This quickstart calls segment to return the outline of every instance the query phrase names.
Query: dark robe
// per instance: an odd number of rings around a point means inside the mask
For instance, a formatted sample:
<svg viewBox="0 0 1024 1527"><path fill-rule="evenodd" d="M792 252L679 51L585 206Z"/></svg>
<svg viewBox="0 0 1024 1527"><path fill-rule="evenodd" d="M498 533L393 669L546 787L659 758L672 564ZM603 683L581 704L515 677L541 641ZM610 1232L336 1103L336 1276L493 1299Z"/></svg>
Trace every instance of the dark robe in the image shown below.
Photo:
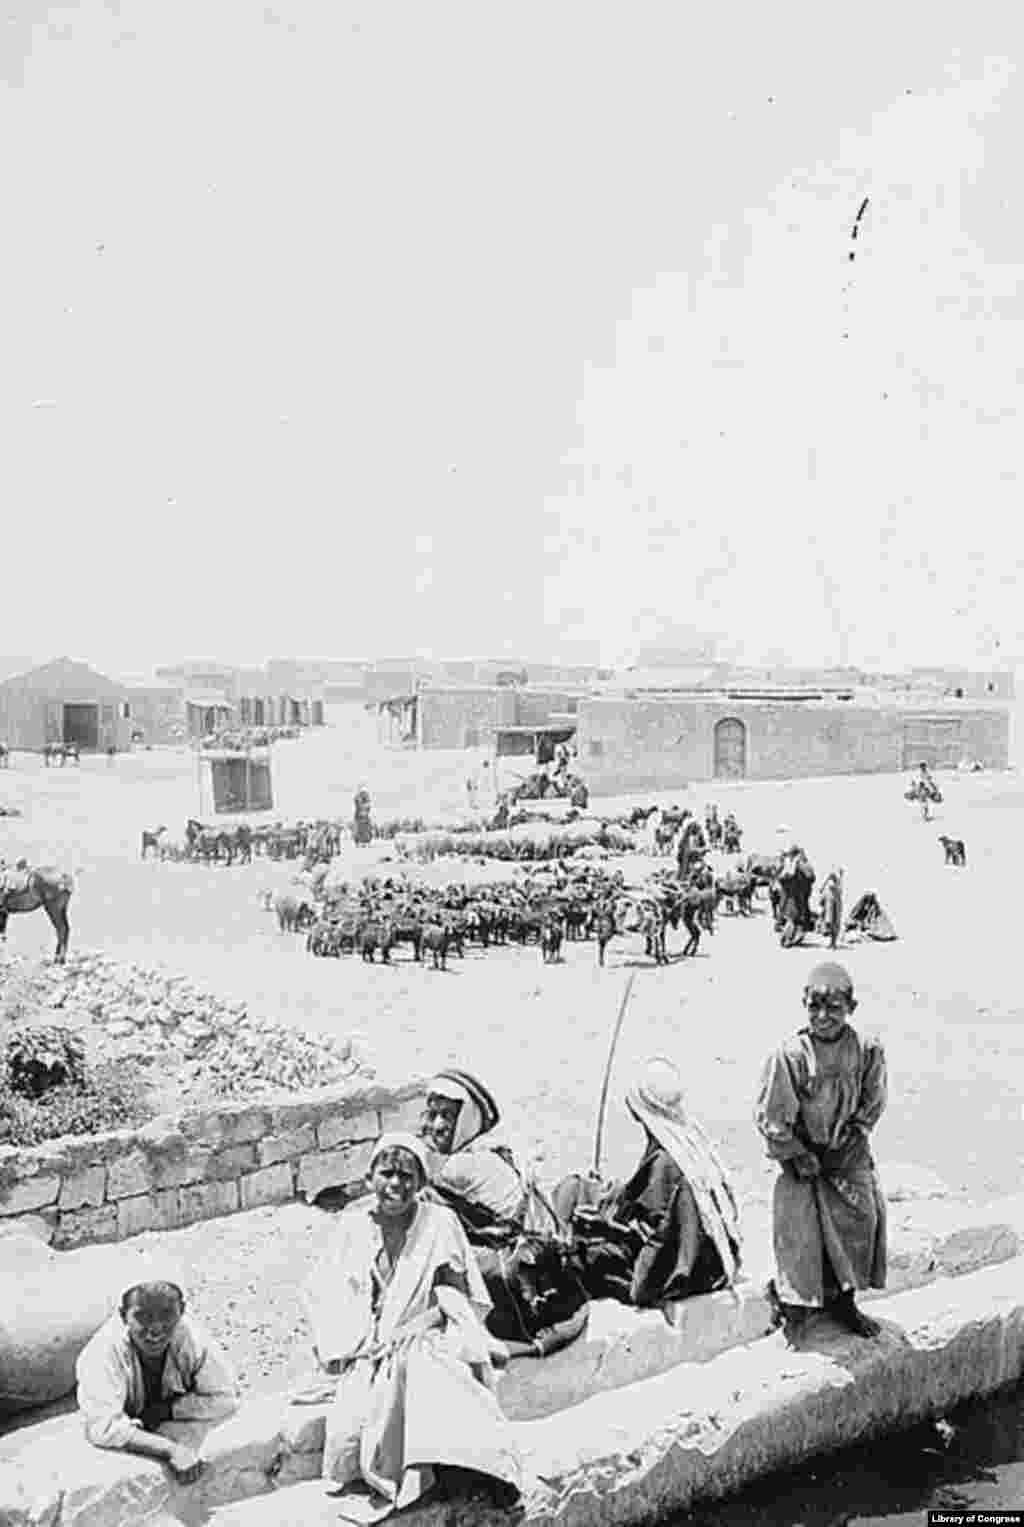
<svg viewBox="0 0 1024 1527"><path fill-rule="evenodd" d="M539 1356L554 1353L581 1335L588 1318L588 1295L567 1252L551 1236L539 1235L531 1224L534 1189L525 1182L506 1146L488 1146L454 1153L426 1192L456 1213L473 1248L493 1305L485 1324L497 1339L536 1343Z"/></svg>
<svg viewBox="0 0 1024 1527"><path fill-rule="evenodd" d="M560 1184L552 1198L557 1211L573 1228L584 1262L584 1283L591 1298L611 1298L640 1307L650 1307L723 1288L727 1281L718 1251L702 1225L693 1191L673 1157L652 1138L634 1174L623 1184L609 1184L573 1175Z"/></svg>

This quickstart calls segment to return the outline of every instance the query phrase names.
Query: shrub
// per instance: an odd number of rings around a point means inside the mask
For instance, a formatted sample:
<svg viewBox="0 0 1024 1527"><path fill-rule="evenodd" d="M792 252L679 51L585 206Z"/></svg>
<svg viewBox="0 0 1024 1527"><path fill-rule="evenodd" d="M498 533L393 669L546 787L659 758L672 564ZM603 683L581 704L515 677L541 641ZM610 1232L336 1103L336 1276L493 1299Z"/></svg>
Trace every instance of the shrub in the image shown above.
<svg viewBox="0 0 1024 1527"><path fill-rule="evenodd" d="M71 1030L57 1025L20 1024L7 1035L3 1050L4 1073L7 1086L14 1094L36 1100L50 1090L69 1085L81 1085L85 1076L85 1057L83 1043Z"/></svg>
<svg viewBox="0 0 1024 1527"><path fill-rule="evenodd" d="M142 1124L154 1115L135 1069L121 1060L96 1067L80 1081L54 1087L40 1098L32 1099L13 1091L9 1086L0 1085L0 1145L33 1146L63 1135L86 1135Z"/></svg>

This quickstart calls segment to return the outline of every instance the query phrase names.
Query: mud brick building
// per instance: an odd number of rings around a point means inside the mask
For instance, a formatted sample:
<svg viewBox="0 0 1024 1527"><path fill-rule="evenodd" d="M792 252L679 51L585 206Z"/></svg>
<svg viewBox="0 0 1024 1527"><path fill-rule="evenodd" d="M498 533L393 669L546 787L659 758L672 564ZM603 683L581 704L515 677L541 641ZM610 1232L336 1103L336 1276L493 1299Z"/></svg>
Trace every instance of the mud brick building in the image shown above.
<svg viewBox="0 0 1024 1527"><path fill-rule="evenodd" d="M483 685L422 686L414 693L397 694L377 702L381 740L433 749L476 749L495 750L499 737L509 731L527 728L543 731L554 724L566 727L571 734L575 727L575 713L581 697L566 690Z"/></svg>
<svg viewBox="0 0 1024 1527"><path fill-rule="evenodd" d="M0 736L10 748L38 751L53 743L77 744L83 752L105 751L111 745L120 750L129 746L133 727L131 688L104 676L83 663L63 657L0 683Z"/></svg>
<svg viewBox="0 0 1024 1527"><path fill-rule="evenodd" d="M579 701L577 737L580 770L594 795L680 788L689 782L716 779L781 779L906 770L923 761L939 769L977 761L989 768L1008 767L1010 727L1008 705L954 700L912 700L874 694L844 699L824 695L707 693L690 695L589 697Z"/></svg>

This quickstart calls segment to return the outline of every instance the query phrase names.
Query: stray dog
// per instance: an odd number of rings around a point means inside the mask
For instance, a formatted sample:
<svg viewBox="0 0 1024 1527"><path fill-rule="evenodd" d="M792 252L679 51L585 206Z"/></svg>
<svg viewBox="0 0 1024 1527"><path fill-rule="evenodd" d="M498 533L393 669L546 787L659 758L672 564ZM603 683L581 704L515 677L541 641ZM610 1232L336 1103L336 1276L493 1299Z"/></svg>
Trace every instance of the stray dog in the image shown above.
<svg viewBox="0 0 1024 1527"><path fill-rule="evenodd" d="M945 864L960 867L966 867L966 853L965 844L962 839L953 839L946 835L940 835L939 840L943 846L945 855Z"/></svg>

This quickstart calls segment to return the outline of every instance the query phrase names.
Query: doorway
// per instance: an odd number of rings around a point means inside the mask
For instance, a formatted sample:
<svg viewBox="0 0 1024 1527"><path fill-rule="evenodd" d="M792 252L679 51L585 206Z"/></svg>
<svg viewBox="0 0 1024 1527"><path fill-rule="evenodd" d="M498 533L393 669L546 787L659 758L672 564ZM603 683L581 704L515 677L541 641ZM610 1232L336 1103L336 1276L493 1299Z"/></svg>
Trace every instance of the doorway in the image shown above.
<svg viewBox="0 0 1024 1527"><path fill-rule="evenodd" d="M714 778L731 779L744 778L746 774L747 758L747 741L745 723L733 718L718 721L714 730Z"/></svg>
<svg viewBox="0 0 1024 1527"><path fill-rule="evenodd" d="M62 739L65 744L74 744L83 750L96 751L99 745L99 704L64 704L63 708Z"/></svg>

